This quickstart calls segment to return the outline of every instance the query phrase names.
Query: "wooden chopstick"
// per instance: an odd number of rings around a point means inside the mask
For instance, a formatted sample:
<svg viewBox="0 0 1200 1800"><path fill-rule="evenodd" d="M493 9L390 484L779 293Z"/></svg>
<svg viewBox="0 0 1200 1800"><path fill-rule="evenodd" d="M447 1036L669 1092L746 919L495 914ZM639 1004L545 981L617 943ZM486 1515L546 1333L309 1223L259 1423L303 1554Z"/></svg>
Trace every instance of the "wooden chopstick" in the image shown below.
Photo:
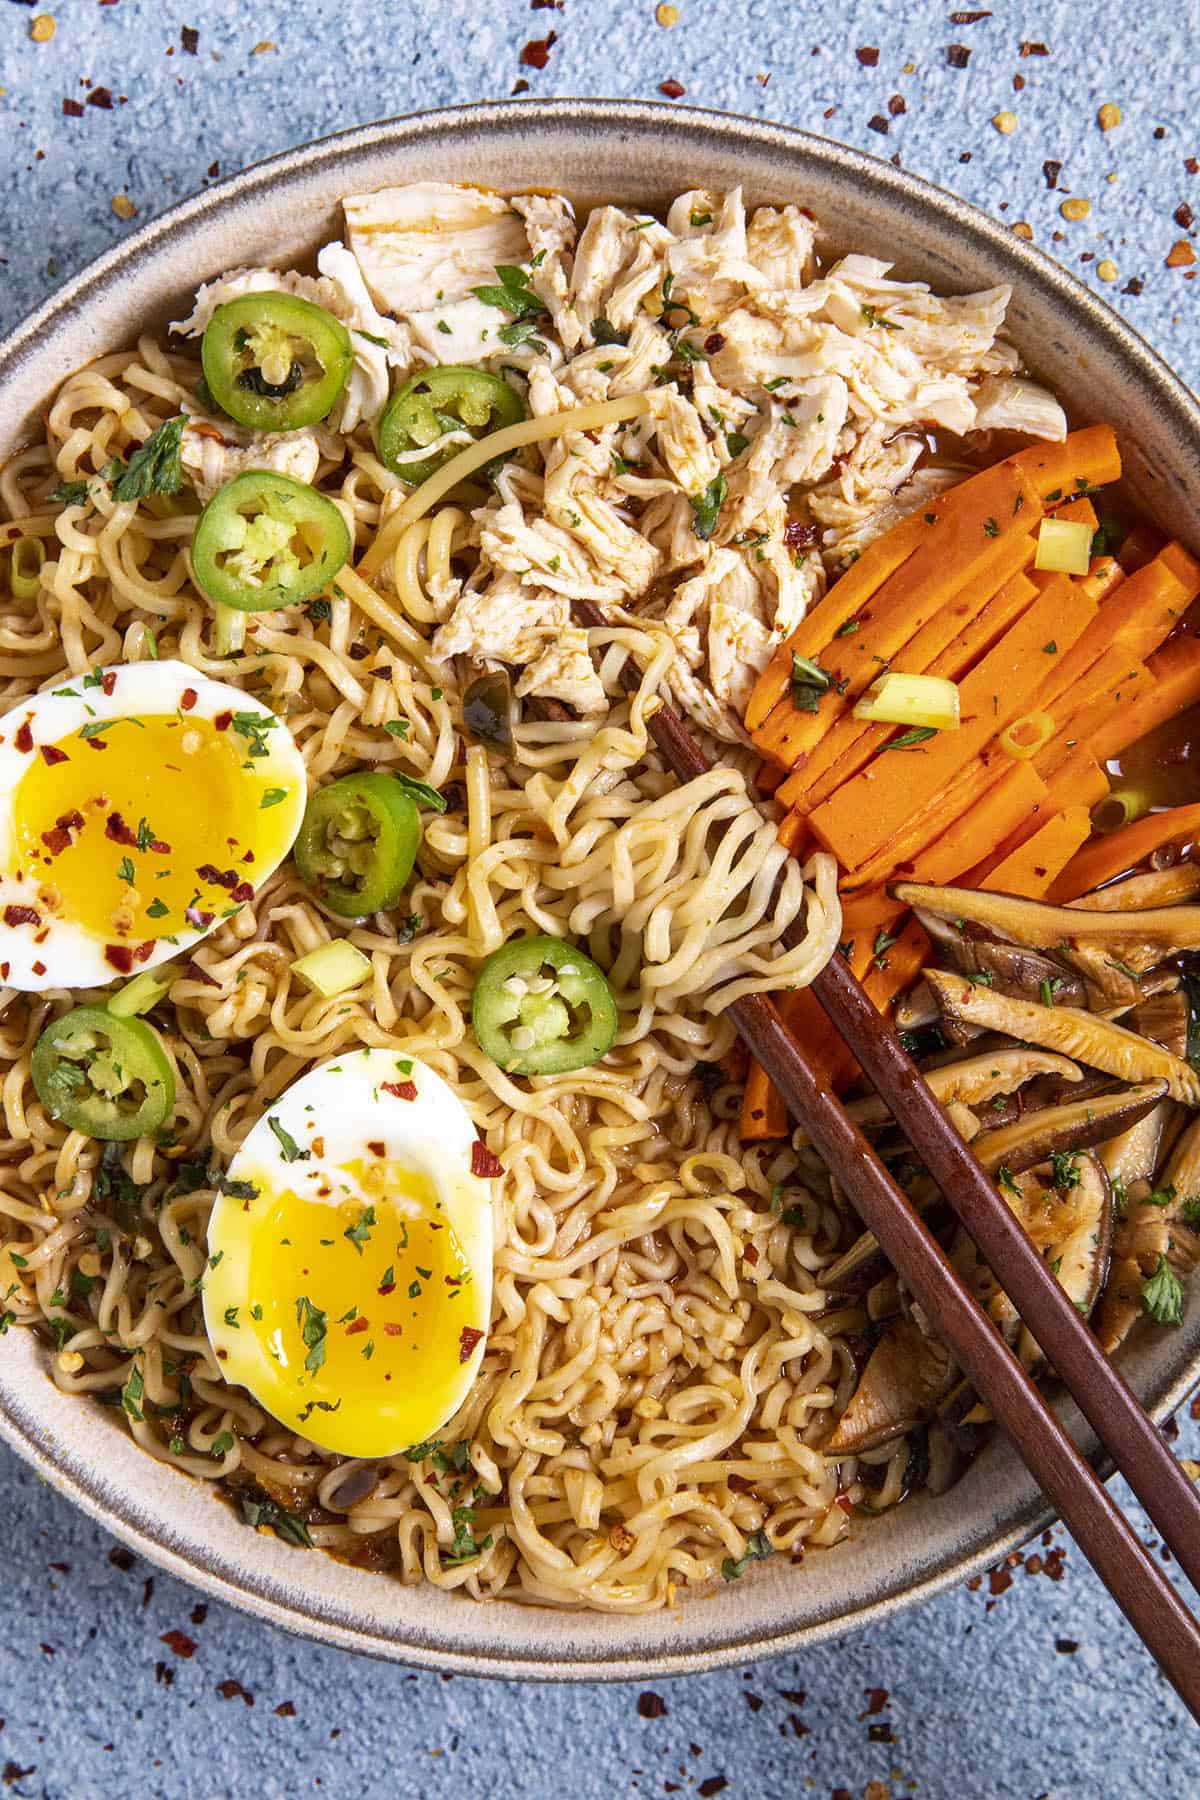
<svg viewBox="0 0 1200 1800"><path fill-rule="evenodd" d="M1018 1360L985 1316L882 1163L761 994L734 1001L728 1015L841 1186L1049 1498L1125 1614L1191 1711L1200 1721L1200 1627ZM835 956L812 985L814 993L964 1225L1195 1585L1200 1564L1200 1497L970 1151L946 1119L923 1078L841 957ZM663 703L648 719L648 729L677 778L686 782L709 770L708 759L674 710ZM592 602L574 603L581 624L602 628L607 622ZM632 693L640 688L641 674L628 660L621 670L622 685Z"/></svg>

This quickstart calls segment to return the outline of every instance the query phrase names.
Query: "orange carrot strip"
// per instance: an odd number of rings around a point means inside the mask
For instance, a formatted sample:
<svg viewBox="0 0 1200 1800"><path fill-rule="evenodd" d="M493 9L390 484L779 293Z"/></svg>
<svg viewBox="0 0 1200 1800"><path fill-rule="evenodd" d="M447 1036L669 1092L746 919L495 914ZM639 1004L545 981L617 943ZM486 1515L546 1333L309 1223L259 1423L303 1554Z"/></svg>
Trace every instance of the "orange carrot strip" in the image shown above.
<svg viewBox="0 0 1200 1800"><path fill-rule="evenodd" d="M1173 808L1147 816L1105 836L1093 838L1072 858L1048 892L1047 898L1054 904L1061 904L1090 892L1145 862L1156 850L1182 839L1190 840L1200 834L1200 803Z"/></svg>
<svg viewBox="0 0 1200 1800"><path fill-rule="evenodd" d="M934 824L935 838L914 857L914 879L937 883L952 882L977 860L980 843L1001 844L1023 821L1043 819L1046 814L1046 786L1030 762L1015 762L994 774L993 784L978 801L949 822L944 816Z"/></svg>
<svg viewBox="0 0 1200 1800"><path fill-rule="evenodd" d="M806 987L780 996L775 1003L783 1024L802 1047L811 1066L824 1075L827 1083L836 1093L844 1090L857 1071L858 1064L843 1040L835 1032L819 1003ZM739 1124L740 1135L746 1143L788 1136L791 1126L783 1098L759 1064L752 1060L747 1075Z"/></svg>
<svg viewBox="0 0 1200 1800"><path fill-rule="evenodd" d="M981 880L973 876L970 885L978 885L990 891L1007 893L1034 899L1042 898L1061 871L1086 841L1091 831L1090 810L1085 806L1073 806L1051 818L1014 850L995 865Z"/></svg>
<svg viewBox="0 0 1200 1800"><path fill-rule="evenodd" d="M801 755L810 755L839 716L847 712L866 688L952 600L962 595L975 611L1032 558L1034 545L1026 529L1026 513L1013 510L1028 497L1016 470L1001 463L973 483L972 504L946 514L929 541L881 586L863 613L858 631L824 644L818 658L834 679L813 712L797 711L787 691L754 736L757 746L789 769Z"/></svg>
<svg viewBox="0 0 1200 1800"><path fill-rule="evenodd" d="M845 895L897 878L911 878L924 867L919 858L948 826L985 805L1002 779L1011 779L1021 793L1023 808L1043 804L1045 786L1027 764L1018 765L1026 773L1013 778L1010 759L994 751L972 761L897 834L858 870L842 874L841 887ZM1002 804L1008 831L1012 829L1014 812L1021 817L1009 790ZM965 834L977 845L979 828L973 825ZM986 833L992 841L1005 834L1004 824L998 834Z"/></svg>
<svg viewBox="0 0 1200 1800"><path fill-rule="evenodd" d="M1049 710L1056 724L1055 736L1033 759L1043 773L1056 767L1077 744L1087 744L1094 735L1106 727L1115 714L1137 710L1152 678L1146 665L1136 662L1116 645L1091 666L1071 691L1054 698L1037 696L1032 710ZM1089 749L1088 755L1094 760L1094 751Z"/></svg>
<svg viewBox="0 0 1200 1800"><path fill-rule="evenodd" d="M992 649L1004 633L1036 597L1038 591L1028 573L1015 574L933 662L927 672L959 682L972 666ZM811 810L859 770L893 733L894 726L856 721L860 734L842 753L837 761L806 788L807 766L786 781L779 793L795 805L802 795L807 808Z"/></svg>
<svg viewBox="0 0 1200 1800"><path fill-rule="evenodd" d="M1125 748L1200 699L1200 642L1193 638L1180 636L1172 640L1148 660L1150 684L1141 694L1137 706L1116 706L1108 723L1090 737L1090 753L1102 764L1119 755Z"/></svg>
<svg viewBox="0 0 1200 1800"><path fill-rule="evenodd" d="M1075 805L1084 805L1090 810L1109 793L1109 784L1107 776L1096 760L1088 744L1084 743L1075 746L1065 758L1044 776L1049 791L1051 808L1060 811Z"/></svg>
<svg viewBox="0 0 1200 1800"><path fill-rule="evenodd" d="M798 809L788 813L779 826L778 835L779 842L793 854L798 857L803 854L809 836L807 816Z"/></svg>
<svg viewBox="0 0 1200 1800"><path fill-rule="evenodd" d="M986 558L975 577L965 583L899 651L885 644L882 631L872 637L869 629L861 633L869 659L857 684L851 679L846 705L878 677L883 663L912 674L935 673L956 681L984 647L974 648L988 628L982 623L992 601L1010 589L1027 596L1022 604L1029 604L1037 591L1021 572L1032 560L1034 544L1029 537L999 542L994 555ZM857 719L846 709L813 739L802 766L785 784L790 802L804 798L808 810L859 769L894 731L894 727ZM810 727L815 715L799 715ZM1018 609L1006 605L1002 610L1014 616Z"/></svg>
<svg viewBox="0 0 1200 1800"><path fill-rule="evenodd" d="M1090 490L1117 480L1121 474L1121 461L1114 431L1110 425L1101 424L1074 432L1058 443L1040 443L1019 452L1010 460L1021 468L1045 503L1052 504L1058 499L1082 490Z"/></svg>
<svg viewBox="0 0 1200 1800"><path fill-rule="evenodd" d="M813 832L847 869L858 870L878 853L960 773L1011 720L1027 710L1046 669L1045 644L1052 638L1067 652L1096 615L1096 603L1067 583L1047 588L1002 640L969 674L960 689L961 727L908 750L885 749L874 761L809 815Z"/></svg>
<svg viewBox="0 0 1200 1800"><path fill-rule="evenodd" d="M880 1012L886 1015L896 997L911 985L930 956L930 941L924 929L916 918L910 918L895 942L874 958L863 982L865 990Z"/></svg>

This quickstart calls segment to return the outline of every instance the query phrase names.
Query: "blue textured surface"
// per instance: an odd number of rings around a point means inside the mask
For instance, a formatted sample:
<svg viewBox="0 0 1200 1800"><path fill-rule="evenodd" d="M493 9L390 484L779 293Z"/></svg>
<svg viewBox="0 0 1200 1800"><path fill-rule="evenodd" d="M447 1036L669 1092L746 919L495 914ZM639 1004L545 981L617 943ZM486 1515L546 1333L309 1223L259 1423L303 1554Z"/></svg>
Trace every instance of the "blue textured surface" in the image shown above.
<svg viewBox="0 0 1200 1800"><path fill-rule="evenodd" d="M46 0L59 29L50 44L31 42L32 6L0 4L0 124L8 212L0 243L0 327L6 329L60 280L131 228L112 213L112 196L127 192L142 219L222 174L305 139L393 113L508 94L520 80L534 93L655 96L661 81L680 82L690 102L792 122L891 157L1016 224L1107 297L1195 384L1198 370L1191 268L1166 264L1172 245L1192 242L1188 204L1200 187L1188 160L1200 154L1188 5L1003 5L984 17L927 4L790 4L778 0L680 0L677 26L661 28L650 0L530 8L527 1L404 0L189 0L179 13L155 0ZM111 1541L0 1451L0 1512L7 1519L0 1656L0 1781L14 1796L171 1798L431 1794L605 1797L626 1793L895 1800L907 1794L996 1800L1141 1795L1180 1800L1200 1792L1200 1755L1194 1730L1068 1539L1035 1548L1044 1566L1022 1566L891 1623L794 1660L658 1685L666 1713L642 1717L639 1686L536 1690L409 1673L289 1640L113 1553ZM521 48L554 32L544 69L521 65ZM73 117L62 106L100 88L113 99ZM1088 218L1069 224L1058 210L1069 195L1091 201ZM1119 105L1123 123L1106 135L1096 123L1101 102ZM1200 1456L1200 1429L1183 1418L1178 1450ZM183 24L200 32L194 56L183 49ZM990 123L1002 111L1018 120L1009 136ZM1108 284L1096 272L1107 257L1119 272ZM1052 189L1043 163L1062 163Z"/></svg>

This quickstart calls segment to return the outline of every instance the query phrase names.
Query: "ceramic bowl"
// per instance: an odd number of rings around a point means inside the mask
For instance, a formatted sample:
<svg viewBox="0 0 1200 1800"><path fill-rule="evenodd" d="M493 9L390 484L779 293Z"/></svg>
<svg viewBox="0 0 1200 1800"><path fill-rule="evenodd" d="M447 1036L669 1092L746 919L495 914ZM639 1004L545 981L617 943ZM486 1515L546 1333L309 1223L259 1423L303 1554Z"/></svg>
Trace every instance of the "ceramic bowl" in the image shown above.
<svg viewBox="0 0 1200 1800"><path fill-rule="evenodd" d="M200 280L245 263L289 264L340 232L341 195L414 179L461 180L514 191L536 186L563 189L581 206L613 198L655 208L688 187L743 185L750 202L797 200L817 214L827 244L898 258L898 272L951 292L1012 283L1009 329L1031 365L1058 391L1078 421L1116 419L1131 485L1143 505L1198 550L1193 520L1200 515L1200 407L1183 385L1115 314L1042 254L958 199L858 152L776 125L661 105L569 100L481 106L406 118L338 135L246 170L139 229L61 290L0 346L0 458L24 441L46 398L68 372L178 315ZM698 1670L807 1646L930 1597L991 1563L1049 1522L1050 1513L1034 1482L1004 1443L996 1439L950 1491L853 1524L848 1541L793 1568L781 1557L664 1612L634 1617L471 1602L347 1568L243 1527L210 1490L141 1454L112 1413L57 1392L33 1335L12 1331L0 1343L0 1435L52 1485L153 1563L255 1616L334 1645L443 1670L534 1678L628 1678ZM1194 1283L1182 1328L1132 1340L1123 1367L1146 1405L1158 1419L1174 1408L1200 1374L1200 1283ZM1079 1416L1067 1405L1063 1416L1086 1443Z"/></svg>

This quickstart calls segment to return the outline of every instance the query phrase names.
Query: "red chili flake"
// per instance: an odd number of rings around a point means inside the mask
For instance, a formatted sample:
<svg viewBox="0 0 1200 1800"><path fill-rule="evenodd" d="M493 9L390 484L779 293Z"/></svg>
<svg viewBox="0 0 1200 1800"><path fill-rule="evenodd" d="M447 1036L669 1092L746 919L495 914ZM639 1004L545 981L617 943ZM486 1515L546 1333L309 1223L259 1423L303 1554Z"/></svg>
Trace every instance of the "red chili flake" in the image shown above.
<svg viewBox="0 0 1200 1800"><path fill-rule="evenodd" d="M386 1297L395 1291L396 1283L393 1281L389 1281L380 1286L377 1290L378 1294L382 1297Z"/></svg>
<svg viewBox="0 0 1200 1800"><path fill-rule="evenodd" d="M86 95L86 104L93 106L101 110L113 110L113 99L110 89L105 86L97 86Z"/></svg>
<svg viewBox="0 0 1200 1800"><path fill-rule="evenodd" d="M191 978L199 981L203 984L215 988L220 988L220 982L193 960L188 963L186 972Z"/></svg>
<svg viewBox="0 0 1200 1800"><path fill-rule="evenodd" d="M180 708L184 711L190 711L196 704L198 696L197 690L189 686L183 692L180 698Z"/></svg>
<svg viewBox="0 0 1200 1800"><path fill-rule="evenodd" d="M712 332L704 341L703 347L706 354L711 355L715 354L723 348L726 340L719 332Z"/></svg>
<svg viewBox="0 0 1200 1800"><path fill-rule="evenodd" d="M84 108L82 104L72 98L64 98L62 102L62 111L65 116L74 117L82 117L84 113Z"/></svg>
<svg viewBox="0 0 1200 1800"><path fill-rule="evenodd" d="M1055 1639L1055 1651L1061 1654L1075 1654L1080 1646L1076 1640L1061 1637Z"/></svg>
<svg viewBox="0 0 1200 1800"><path fill-rule="evenodd" d="M147 961L153 952L156 946L155 940L147 940L135 947L134 952L134 960L139 963L143 963Z"/></svg>
<svg viewBox="0 0 1200 1800"><path fill-rule="evenodd" d="M41 961L37 961L32 964L32 972L39 976L46 974L46 967Z"/></svg>
<svg viewBox="0 0 1200 1800"><path fill-rule="evenodd" d="M226 731L231 725L233 716L232 711L224 711L214 717L213 722L215 729L219 731Z"/></svg>
<svg viewBox="0 0 1200 1800"><path fill-rule="evenodd" d="M16 749L23 753L30 753L33 748L33 739L28 717L18 729L14 741Z"/></svg>
<svg viewBox="0 0 1200 1800"><path fill-rule="evenodd" d="M346 1335L357 1335L369 1329L369 1319L365 1316L360 1316L347 1325L346 1331Z"/></svg>
<svg viewBox="0 0 1200 1800"><path fill-rule="evenodd" d="M1065 1575L1065 1550L1060 1547L1054 1547L1048 1551L1045 1561L1045 1572L1048 1578L1054 1581L1061 1581Z"/></svg>
<svg viewBox="0 0 1200 1800"><path fill-rule="evenodd" d="M836 1498L835 1504L846 1514L850 1514L853 1510L853 1504L850 1500L848 1495L844 1494L839 1494Z"/></svg>
<svg viewBox="0 0 1200 1800"><path fill-rule="evenodd" d="M1048 47L1043 43L1038 42L1022 41L1019 45L1019 53L1021 57L1040 56L1049 56Z"/></svg>
<svg viewBox="0 0 1200 1800"><path fill-rule="evenodd" d="M460 1334L459 1357L460 1366L468 1361L484 1335L482 1330L470 1327L463 1327Z"/></svg>
<svg viewBox="0 0 1200 1800"><path fill-rule="evenodd" d="M669 78L659 84L659 91L665 96L672 99L682 98L687 91L680 82L673 78Z"/></svg>
<svg viewBox="0 0 1200 1800"><path fill-rule="evenodd" d="M1055 190L1062 167L1061 161L1049 159L1043 162L1043 172L1048 190Z"/></svg>
<svg viewBox="0 0 1200 1800"><path fill-rule="evenodd" d="M988 1577L989 1591L994 1598L1001 1595L1012 1586L1012 1575L1005 1566L991 1570Z"/></svg>
<svg viewBox="0 0 1200 1800"><path fill-rule="evenodd" d="M194 56L198 54L199 33L198 29L185 25L181 29L181 43L184 53Z"/></svg>
<svg viewBox="0 0 1200 1800"><path fill-rule="evenodd" d="M1125 286L1122 290L1123 293L1136 297L1140 295L1144 289L1144 283L1141 278L1133 277Z"/></svg>
<svg viewBox="0 0 1200 1800"><path fill-rule="evenodd" d="M26 924L39 925L41 921L39 912L32 907L21 905L9 905L4 908L4 923L11 928Z"/></svg>
<svg viewBox="0 0 1200 1800"><path fill-rule="evenodd" d="M101 688L106 697L110 697L115 690L117 679L117 670L108 670L101 677Z"/></svg>
<svg viewBox="0 0 1200 1800"><path fill-rule="evenodd" d="M952 12L949 16L949 22L954 25L961 26L967 26L981 21L992 16L991 11L985 10L977 11L960 11Z"/></svg>
<svg viewBox="0 0 1200 1800"><path fill-rule="evenodd" d="M885 1688L865 1688L864 1692L868 1701L867 1709L858 1716L859 1723L870 1717L876 1716L883 1711L887 1704L890 1692Z"/></svg>
<svg viewBox="0 0 1200 1800"><path fill-rule="evenodd" d="M109 1550L107 1558L110 1563L123 1572L128 1572L134 1567L136 1559L133 1553L123 1546L115 1546Z"/></svg>
<svg viewBox="0 0 1200 1800"><path fill-rule="evenodd" d="M370 653L368 645L356 643L349 646L348 654L351 660L358 661L365 660Z"/></svg>
<svg viewBox="0 0 1200 1800"><path fill-rule="evenodd" d="M185 910L185 920L195 928L205 929L212 924L215 916L212 912L205 911L193 906L188 906Z"/></svg>
<svg viewBox="0 0 1200 1800"><path fill-rule="evenodd" d="M807 1690L799 1690L783 1689L779 1690L781 1698L796 1706L803 1706L807 1699Z"/></svg>
<svg viewBox="0 0 1200 1800"><path fill-rule="evenodd" d="M231 898L240 904L247 902L253 898L254 890L251 884L241 881L231 892Z"/></svg>
<svg viewBox="0 0 1200 1800"><path fill-rule="evenodd" d="M97 737L93 737L86 740L90 749L97 751L105 751L107 748L107 742Z"/></svg>
<svg viewBox="0 0 1200 1800"><path fill-rule="evenodd" d="M291 1718L296 1715L296 1709L293 1703L289 1699L279 1704L274 1710L276 1716Z"/></svg>
<svg viewBox="0 0 1200 1800"><path fill-rule="evenodd" d="M855 55L859 63L866 67L876 67L879 60L879 51L877 47L865 46L855 49Z"/></svg>
<svg viewBox="0 0 1200 1800"><path fill-rule="evenodd" d="M906 104L901 94L894 94L888 100L888 111L894 117L901 116L907 112Z"/></svg>
<svg viewBox="0 0 1200 1800"><path fill-rule="evenodd" d="M553 30L543 39L531 40L524 45L518 59L521 66L542 70L547 66L550 51L557 38L557 34Z"/></svg>
<svg viewBox="0 0 1200 1800"><path fill-rule="evenodd" d="M964 69L968 66L971 52L969 47L958 44L947 45L946 56L947 64L953 68Z"/></svg>
<svg viewBox="0 0 1200 1800"><path fill-rule="evenodd" d="M106 838L121 845L137 846L137 834L130 829L119 812L113 811L106 820L105 833Z"/></svg>
<svg viewBox="0 0 1200 1800"><path fill-rule="evenodd" d="M1200 160L1190 156L1184 159L1184 165L1186 172L1192 175L1200 174Z"/></svg>
<svg viewBox="0 0 1200 1800"><path fill-rule="evenodd" d="M764 1703L761 1696L750 1691L744 1691L744 1698L748 1706L752 1713L756 1713L760 1711Z"/></svg>
<svg viewBox="0 0 1200 1800"><path fill-rule="evenodd" d="M61 826L57 826L41 834L41 840L47 848L51 856L60 854L73 844L70 831Z"/></svg>
<svg viewBox="0 0 1200 1800"><path fill-rule="evenodd" d="M131 972L133 964L133 951L131 947L126 945L106 945L104 953L106 961L120 973L127 974Z"/></svg>
<svg viewBox="0 0 1200 1800"><path fill-rule="evenodd" d="M211 863L198 866L196 872L201 879L211 885L216 885L231 891L238 885L238 875L234 869L221 870Z"/></svg>
<svg viewBox="0 0 1200 1800"><path fill-rule="evenodd" d="M390 1337L394 1337L402 1335L402 1327L399 1323L393 1322L385 1322L383 1328L384 1334Z"/></svg>
<svg viewBox="0 0 1200 1800"><path fill-rule="evenodd" d="M640 1716L647 1719L658 1719L666 1716L668 1711L665 1701L659 1694L651 1691L645 1691L639 1695L637 1702L637 1710Z"/></svg>
<svg viewBox="0 0 1200 1800"><path fill-rule="evenodd" d="M805 525L798 521L789 521L784 530L784 544L788 549L811 548L818 542L818 528L814 525Z"/></svg>
<svg viewBox="0 0 1200 1800"><path fill-rule="evenodd" d="M1185 200L1174 210L1173 217L1176 223L1183 229L1190 229L1194 222L1194 214L1190 205Z"/></svg>
<svg viewBox="0 0 1200 1800"><path fill-rule="evenodd" d="M40 747L42 757L47 765L52 767L69 760L68 753L53 745L44 745Z"/></svg>
<svg viewBox="0 0 1200 1800"><path fill-rule="evenodd" d="M759 1253L756 1247L752 1244L748 1244L743 1251L743 1260L752 1266L756 1265L759 1260Z"/></svg>
<svg viewBox="0 0 1200 1800"><path fill-rule="evenodd" d="M10 964L8 961L0 962L0 979L7 981L10 971Z"/></svg>
<svg viewBox="0 0 1200 1800"><path fill-rule="evenodd" d="M254 1697L235 1679L229 1678L217 1684L216 1690L224 1699L229 1700L240 1697L244 1700L247 1706L254 1706Z"/></svg>
<svg viewBox="0 0 1200 1800"><path fill-rule="evenodd" d="M408 1101L415 1101L417 1097L417 1088L415 1082L407 1080L399 1082L386 1082L381 1084L382 1091L388 1093L401 1100Z"/></svg>
<svg viewBox="0 0 1200 1800"><path fill-rule="evenodd" d="M383 1157L386 1153L386 1146L384 1142L380 1140L369 1140L367 1146L374 1156Z"/></svg>
<svg viewBox="0 0 1200 1800"><path fill-rule="evenodd" d="M175 1655L185 1660L190 1659L194 1654L197 1647L195 1640L179 1629L172 1629L160 1635L160 1641L167 1645Z"/></svg>
<svg viewBox="0 0 1200 1800"><path fill-rule="evenodd" d="M725 1791L729 1784L727 1779L722 1775L715 1775L707 1778L698 1785L697 1792L704 1800L709 1800Z"/></svg>
<svg viewBox="0 0 1200 1800"><path fill-rule="evenodd" d="M472 1144L471 1157L471 1169L473 1174L481 1178L492 1179L503 1175L503 1166L500 1161L481 1140L476 1139Z"/></svg>

